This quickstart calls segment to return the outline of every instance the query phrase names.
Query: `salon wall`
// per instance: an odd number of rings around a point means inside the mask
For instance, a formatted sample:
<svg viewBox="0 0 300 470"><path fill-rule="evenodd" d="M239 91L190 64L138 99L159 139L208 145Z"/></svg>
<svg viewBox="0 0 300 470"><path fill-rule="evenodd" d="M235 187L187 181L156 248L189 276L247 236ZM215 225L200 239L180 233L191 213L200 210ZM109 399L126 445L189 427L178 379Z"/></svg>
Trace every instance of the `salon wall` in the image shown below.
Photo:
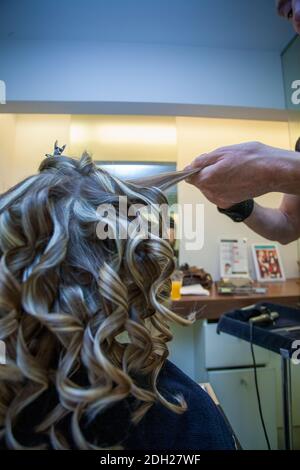
<svg viewBox="0 0 300 470"><path fill-rule="evenodd" d="M53 148L53 144L56 139L64 143L69 144L70 116L66 115L30 115L0 114L0 151L1 191L5 190L18 182L22 179L36 172L39 165L46 152L51 152Z"/></svg>
<svg viewBox="0 0 300 470"><path fill-rule="evenodd" d="M0 187L2 191L26 177L36 172L39 165L46 152L51 153L56 138L60 144L67 144L66 154L73 155L79 155L86 149L91 152L95 160L110 161L130 161L177 162L177 145L176 122L175 117L129 116L100 116L33 114L0 114Z"/></svg>
<svg viewBox="0 0 300 470"><path fill-rule="evenodd" d="M281 148L290 149L288 122L257 121L242 120L176 117L177 126L178 168L182 168L198 155L213 150L214 148L241 142L257 140ZM203 203L205 213L204 222L204 245L201 251L186 251L184 242L181 242L180 261L203 267L212 274L215 279L219 278L219 266L218 237L222 236L229 237L243 236L248 238L249 243L266 241L253 232L243 224L237 224L218 212L213 204L207 201L199 191L186 183L182 183L179 187L179 202L184 203ZM286 277L297 277L298 273L297 266L297 241L285 246L280 246ZM270 193L256 199L260 203L268 207L277 207L282 196L278 193Z"/></svg>
<svg viewBox="0 0 300 470"><path fill-rule="evenodd" d="M8 187L10 183L11 178L12 164L14 151L15 133L15 115L11 114L0 114L0 192L4 191Z"/></svg>
<svg viewBox="0 0 300 470"><path fill-rule="evenodd" d="M70 125L70 146L68 150L72 155L79 155L86 149L91 152L94 158L99 161L140 161L142 160L154 162L176 162L177 158L177 136L176 121L175 117L157 116L136 116L120 115L116 116L106 115L72 115Z"/></svg>
<svg viewBox="0 0 300 470"><path fill-rule="evenodd" d="M231 48L195 47L162 44L120 43L92 41L22 40L9 39L0 41L0 61L1 79L7 83L7 112L25 112L26 104L29 112L61 112L65 113L132 114L129 110L132 104L147 103L153 108L161 109L163 104L167 110L168 106L195 105L232 106L256 108L285 109L280 58L278 51ZM147 114L147 107L142 114Z"/></svg>
<svg viewBox="0 0 300 470"><path fill-rule="evenodd" d="M13 179L17 181L33 173L35 173L46 152L52 152L54 142L57 138L59 142L69 144L69 136L70 116L66 115L17 115L16 120L15 143L13 167Z"/></svg>

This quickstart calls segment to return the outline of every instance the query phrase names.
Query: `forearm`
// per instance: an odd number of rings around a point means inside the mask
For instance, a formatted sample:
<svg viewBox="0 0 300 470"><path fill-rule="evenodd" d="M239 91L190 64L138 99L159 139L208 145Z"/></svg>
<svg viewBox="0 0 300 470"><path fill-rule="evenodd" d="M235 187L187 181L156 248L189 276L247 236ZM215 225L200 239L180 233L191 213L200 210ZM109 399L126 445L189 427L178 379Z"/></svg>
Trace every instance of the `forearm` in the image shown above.
<svg viewBox="0 0 300 470"><path fill-rule="evenodd" d="M274 152L277 157L272 161L266 161L266 165L270 164L270 175L272 179L272 182L270 190L276 192L280 192L285 194L300 195L300 152L286 151L279 149L271 149L271 153Z"/></svg>
<svg viewBox="0 0 300 470"><path fill-rule="evenodd" d="M298 238L295 227L286 213L279 209L266 208L255 203L254 208L252 213L244 222L248 227L260 235L269 240L276 241L282 244L286 244Z"/></svg>

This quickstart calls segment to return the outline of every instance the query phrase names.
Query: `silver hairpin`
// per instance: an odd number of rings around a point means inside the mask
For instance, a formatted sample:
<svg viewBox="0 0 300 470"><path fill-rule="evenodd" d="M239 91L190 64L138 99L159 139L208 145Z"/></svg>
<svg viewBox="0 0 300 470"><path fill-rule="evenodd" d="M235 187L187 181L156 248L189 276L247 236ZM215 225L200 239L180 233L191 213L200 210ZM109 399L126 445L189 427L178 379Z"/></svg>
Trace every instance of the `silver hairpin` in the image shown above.
<svg viewBox="0 0 300 470"><path fill-rule="evenodd" d="M54 150L53 154L46 154L46 157L56 157L61 155L66 147L66 144L61 147L58 146L58 141L56 140L54 144Z"/></svg>

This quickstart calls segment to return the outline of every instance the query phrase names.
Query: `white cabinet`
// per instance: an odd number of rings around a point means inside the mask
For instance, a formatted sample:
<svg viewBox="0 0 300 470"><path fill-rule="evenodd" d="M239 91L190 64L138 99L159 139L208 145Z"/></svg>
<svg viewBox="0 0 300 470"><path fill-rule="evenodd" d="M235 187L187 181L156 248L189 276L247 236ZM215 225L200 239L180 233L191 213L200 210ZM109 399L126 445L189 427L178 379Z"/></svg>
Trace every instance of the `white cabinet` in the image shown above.
<svg viewBox="0 0 300 470"><path fill-rule="evenodd" d="M202 348L198 348L198 361L204 364L207 374L207 379L211 384L238 439L244 449L266 449L267 447L259 415L258 405L255 387L253 364L249 342L244 341L224 333L217 334L216 330L217 324L204 321L202 327L196 332L195 339ZM276 375L275 368L266 366L270 363L270 352L262 348L254 347L256 361L258 368L259 388L264 416L272 449L277 449L277 426L276 405L277 401L276 390ZM195 359L195 368L197 373L197 359Z"/></svg>
<svg viewBox="0 0 300 470"><path fill-rule="evenodd" d="M212 386L233 429L243 448L244 449L266 449L267 447L263 432L259 414L257 399L256 395L253 369L244 369L208 371L208 380ZM258 379L263 413L272 449L277 449L276 401L275 393L275 373L274 369L267 367L258 368Z"/></svg>

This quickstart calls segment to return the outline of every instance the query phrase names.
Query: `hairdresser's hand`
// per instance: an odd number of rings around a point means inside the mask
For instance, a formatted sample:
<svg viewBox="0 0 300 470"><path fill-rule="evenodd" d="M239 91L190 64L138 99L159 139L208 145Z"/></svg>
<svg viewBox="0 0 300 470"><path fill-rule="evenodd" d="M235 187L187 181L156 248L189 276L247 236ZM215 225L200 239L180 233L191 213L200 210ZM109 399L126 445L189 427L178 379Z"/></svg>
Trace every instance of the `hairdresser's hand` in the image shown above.
<svg viewBox="0 0 300 470"><path fill-rule="evenodd" d="M226 208L236 203L273 191L278 191L285 192L281 187L282 181L285 177L285 168L292 157L296 153L268 146L258 142L248 142L246 143L219 148L212 152L197 157L186 169L199 168L202 170L188 179L188 182L196 186L207 198L207 199L221 208Z"/></svg>

